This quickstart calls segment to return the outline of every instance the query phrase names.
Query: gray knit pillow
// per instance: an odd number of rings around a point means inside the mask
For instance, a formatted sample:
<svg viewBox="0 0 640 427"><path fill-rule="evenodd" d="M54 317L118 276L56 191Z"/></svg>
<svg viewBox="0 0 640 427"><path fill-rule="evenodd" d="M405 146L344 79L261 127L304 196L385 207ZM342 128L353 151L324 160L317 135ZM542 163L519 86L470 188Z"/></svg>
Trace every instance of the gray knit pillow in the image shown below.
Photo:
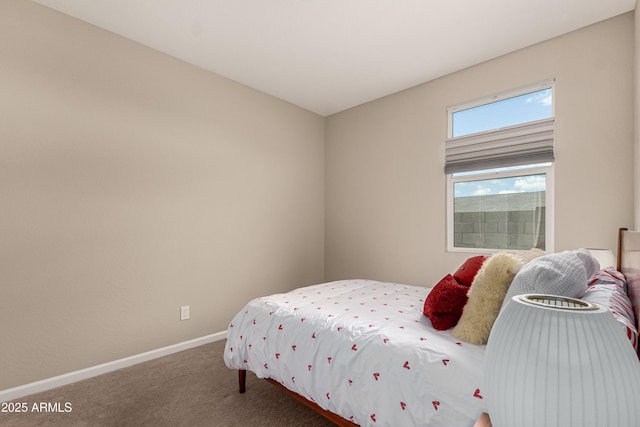
<svg viewBox="0 0 640 427"><path fill-rule="evenodd" d="M532 293L556 295L576 298L580 298L586 292L588 279L600 268L597 260L585 249L581 249L573 251L567 251L545 255L535 259L525 265L515 276L508 290L503 303L502 310L510 302L513 296Z"/></svg>

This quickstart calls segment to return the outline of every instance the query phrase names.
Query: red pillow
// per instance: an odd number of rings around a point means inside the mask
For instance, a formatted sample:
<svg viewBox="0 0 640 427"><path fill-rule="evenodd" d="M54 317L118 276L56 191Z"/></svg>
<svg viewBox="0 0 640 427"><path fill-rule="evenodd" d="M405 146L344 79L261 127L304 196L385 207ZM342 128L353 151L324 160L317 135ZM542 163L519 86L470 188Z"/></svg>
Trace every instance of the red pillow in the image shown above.
<svg viewBox="0 0 640 427"><path fill-rule="evenodd" d="M443 330L451 328L457 323L461 316L465 305L468 299L467 294L469 287L460 284L455 280L451 274L447 274L439 283L434 286L428 295L424 303L423 312L431 321L434 328L438 330Z"/></svg>
<svg viewBox="0 0 640 427"><path fill-rule="evenodd" d="M466 286L471 286L472 282L478 271L481 267L487 257L482 255L472 257L466 260L464 264L453 274L453 278L459 283Z"/></svg>

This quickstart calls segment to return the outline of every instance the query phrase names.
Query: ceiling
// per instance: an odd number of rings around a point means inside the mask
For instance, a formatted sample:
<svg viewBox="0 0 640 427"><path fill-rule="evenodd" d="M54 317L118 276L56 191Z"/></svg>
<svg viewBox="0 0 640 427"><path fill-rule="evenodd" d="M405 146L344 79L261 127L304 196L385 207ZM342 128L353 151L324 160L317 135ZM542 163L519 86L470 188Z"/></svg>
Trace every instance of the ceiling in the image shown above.
<svg viewBox="0 0 640 427"><path fill-rule="evenodd" d="M326 116L465 68L634 9L636 0L109 0L33 0L38 3L92 24L322 115Z"/></svg>

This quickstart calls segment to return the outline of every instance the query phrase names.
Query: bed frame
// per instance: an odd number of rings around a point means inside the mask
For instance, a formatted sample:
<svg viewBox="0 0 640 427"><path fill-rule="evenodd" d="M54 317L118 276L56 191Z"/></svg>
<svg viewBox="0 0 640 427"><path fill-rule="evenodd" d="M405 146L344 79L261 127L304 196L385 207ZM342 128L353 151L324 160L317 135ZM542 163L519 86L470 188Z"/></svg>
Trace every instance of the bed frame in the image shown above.
<svg viewBox="0 0 640 427"><path fill-rule="evenodd" d="M634 269L636 270L636 274L632 274L627 277L627 282L640 282L640 250L640 231L630 231L626 228L619 228L618 233L617 262L616 267L618 271L623 272ZM347 420L336 414L322 408L315 403L308 400L302 396L288 389L278 382L270 378L266 378L267 381L279 388L301 403L323 416L340 427L358 427L358 425ZM246 370L238 370L239 388L240 393L246 392ZM475 425L491 425L487 418L486 422L481 418L478 423L483 422L486 424L477 424ZM636 323L640 323L638 319Z"/></svg>
<svg viewBox="0 0 640 427"><path fill-rule="evenodd" d="M636 327L640 328L640 231L630 231L626 228L620 228L618 236L618 253L616 269L624 275L627 283L627 292L632 303L635 316L636 316Z"/></svg>
<svg viewBox="0 0 640 427"><path fill-rule="evenodd" d="M640 262L634 262L634 257L640 257L640 231L630 231L626 228L620 228L618 231L617 263L616 268L618 271L623 272L623 269L633 269L640 270Z"/></svg>
<svg viewBox="0 0 640 427"><path fill-rule="evenodd" d="M296 400L313 410L314 412L318 413L338 426L343 427L358 427L358 425L349 421L334 413L321 408L319 405L288 389L278 382L270 378L266 378L266 380L292 397ZM239 386L239 392L243 394L246 390L246 370L238 370Z"/></svg>

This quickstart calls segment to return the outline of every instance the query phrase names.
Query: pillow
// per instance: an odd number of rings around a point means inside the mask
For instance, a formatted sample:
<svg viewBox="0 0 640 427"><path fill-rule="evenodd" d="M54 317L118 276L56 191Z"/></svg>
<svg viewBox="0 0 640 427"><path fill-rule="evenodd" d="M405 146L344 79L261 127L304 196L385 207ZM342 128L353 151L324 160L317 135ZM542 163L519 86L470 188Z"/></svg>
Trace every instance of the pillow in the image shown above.
<svg viewBox="0 0 640 427"><path fill-rule="evenodd" d="M463 310L462 316L452 331L452 335L460 340L474 344L486 344L491 329L500 310L505 295L510 284L517 272L521 269L525 262L522 257L514 253L502 252L490 256L483 264L474 279L468 295L468 301Z"/></svg>
<svg viewBox="0 0 640 427"><path fill-rule="evenodd" d="M638 332L635 321L636 321L631 302L625 290L626 284L624 275L612 268L606 268L598 271L589 279L587 290L581 299L588 302L600 305L608 309L619 323L620 322L622 330L630 341L635 351L638 352Z"/></svg>
<svg viewBox="0 0 640 427"><path fill-rule="evenodd" d="M535 259L525 265L513 280L504 299L503 308L510 302L513 296L534 293L555 295L576 298L582 297L586 290L589 278L600 268L597 260L585 249L567 251L545 255Z"/></svg>
<svg viewBox="0 0 640 427"><path fill-rule="evenodd" d="M459 283L468 287L472 285L473 280L479 270L487 257L483 255L479 255L467 259L458 269L453 275L453 278Z"/></svg>
<svg viewBox="0 0 640 427"><path fill-rule="evenodd" d="M457 282L468 287L472 285L473 280L484 262L488 256L480 255L478 256L470 257L454 272L453 277Z"/></svg>
<svg viewBox="0 0 640 427"><path fill-rule="evenodd" d="M432 288L427 297L424 304L423 312L431 321L434 328L438 330L444 330L453 327L458 321L462 313L463 308L467 301L467 294L469 288L458 283L451 274L447 274L441 281Z"/></svg>
<svg viewBox="0 0 640 427"><path fill-rule="evenodd" d="M597 260L599 264L601 269L605 269L606 268L611 267L615 268L616 264L616 260L615 256L611 250L607 249L592 249L587 249L592 256Z"/></svg>

